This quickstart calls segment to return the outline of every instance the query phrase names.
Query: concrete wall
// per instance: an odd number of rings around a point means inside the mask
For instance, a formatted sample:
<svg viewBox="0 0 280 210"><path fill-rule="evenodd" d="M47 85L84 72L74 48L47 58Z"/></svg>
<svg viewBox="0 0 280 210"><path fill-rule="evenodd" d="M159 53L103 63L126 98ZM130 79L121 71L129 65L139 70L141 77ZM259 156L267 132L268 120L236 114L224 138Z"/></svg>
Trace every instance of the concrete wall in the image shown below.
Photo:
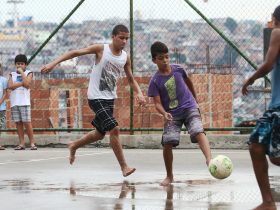
<svg viewBox="0 0 280 210"><path fill-rule="evenodd" d="M145 135L121 135L121 141L124 148L152 149L161 149L161 134L147 134ZM211 148L216 149L248 149L247 141L249 137L248 135L213 135L209 134L207 136L209 140ZM82 136L82 134L67 134L63 133L63 134L58 135L53 134L49 135L35 135L35 140L36 144L40 147L46 147L44 146L53 147L67 147L67 142L75 140ZM1 134L1 144L5 146L12 147L18 145L18 137L15 135L9 135ZM180 144L177 148L180 149L186 149L199 148L197 144L192 144L188 134L182 134ZM87 146L88 147L109 147L109 139L107 135L103 140ZM27 136L25 139L26 147L29 147L28 142L29 142Z"/></svg>

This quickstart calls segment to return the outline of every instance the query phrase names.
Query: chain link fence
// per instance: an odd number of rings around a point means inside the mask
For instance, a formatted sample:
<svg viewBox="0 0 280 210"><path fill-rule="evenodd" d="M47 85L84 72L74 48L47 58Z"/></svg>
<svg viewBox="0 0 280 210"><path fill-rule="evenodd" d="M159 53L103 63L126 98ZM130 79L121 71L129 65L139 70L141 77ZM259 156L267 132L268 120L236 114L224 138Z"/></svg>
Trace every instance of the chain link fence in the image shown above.
<svg viewBox="0 0 280 210"><path fill-rule="evenodd" d="M245 79L255 71L253 64L258 65L262 63L265 52L265 44L269 38L269 31L264 36L264 30L271 19L272 12L279 2L275 0L268 1L262 0L257 1L193 0L191 2L197 11L189 5L189 1L180 0L172 1L153 0L131 1L127 0L121 1L105 0L101 2L96 0L73 1L5 0L0 7L0 61L3 67L4 76L8 78L10 73L14 68L14 58L17 53L24 53L30 58L36 54L28 66L34 73L33 84L31 91L32 113L32 121L34 128L57 128L76 129L91 128L91 121L94 115L87 105L87 98L86 94L89 75L94 65L94 55L83 56L64 62L55 69L52 74L40 75L40 68L63 53L71 49L82 48L95 43L111 43L111 32L114 26L121 23L133 28L132 49L130 44L125 48L129 53L133 48L133 72L142 89L146 95L150 77L157 70L151 59L150 46L155 41L162 41L169 47L171 62L181 64L187 68L195 86L202 115L204 126L210 130L214 128L222 129L249 125L257 119L267 107L270 99L269 84L262 79L258 80L247 97L241 96L241 87ZM118 98L116 102L115 115L121 127L132 129L139 129L147 128L147 132L161 128L163 119L154 109L152 101L148 100L147 108L138 107L135 102L131 109L130 92L129 87L124 77L118 84ZM64 21L67 16L80 1L81 4L62 27L58 28L59 24ZM203 19L202 15L206 17L231 43L219 34ZM7 116L7 123L9 129L14 127L10 116L9 99L8 103ZM56 29L59 29L40 51L37 51ZM242 56L238 50L242 52L246 57ZM237 46L237 51L233 46Z"/></svg>

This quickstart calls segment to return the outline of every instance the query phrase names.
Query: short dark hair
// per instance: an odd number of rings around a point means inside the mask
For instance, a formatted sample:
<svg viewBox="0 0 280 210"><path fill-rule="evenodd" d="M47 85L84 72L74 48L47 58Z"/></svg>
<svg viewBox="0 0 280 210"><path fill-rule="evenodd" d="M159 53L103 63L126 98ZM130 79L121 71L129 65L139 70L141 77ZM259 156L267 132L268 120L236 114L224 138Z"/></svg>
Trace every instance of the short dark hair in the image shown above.
<svg viewBox="0 0 280 210"><path fill-rule="evenodd" d="M15 58L15 63L19 62L23 62L23 63L27 64L27 59L26 55L22 54L18 54Z"/></svg>
<svg viewBox="0 0 280 210"><path fill-rule="evenodd" d="M164 54L168 53L168 47L163 43L159 41L157 41L153 43L151 47L151 51L152 57L154 60L155 58L158 54Z"/></svg>
<svg viewBox="0 0 280 210"><path fill-rule="evenodd" d="M129 33L129 31L127 27L124 25L120 24L118 25L117 25L113 28L112 33L112 35L117 35L121 32Z"/></svg>
<svg viewBox="0 0 280 210"><path fill-rule="evenodd" d="M276 7L273 13L273 15L279 22L280 20L280 5Z"/></svg>

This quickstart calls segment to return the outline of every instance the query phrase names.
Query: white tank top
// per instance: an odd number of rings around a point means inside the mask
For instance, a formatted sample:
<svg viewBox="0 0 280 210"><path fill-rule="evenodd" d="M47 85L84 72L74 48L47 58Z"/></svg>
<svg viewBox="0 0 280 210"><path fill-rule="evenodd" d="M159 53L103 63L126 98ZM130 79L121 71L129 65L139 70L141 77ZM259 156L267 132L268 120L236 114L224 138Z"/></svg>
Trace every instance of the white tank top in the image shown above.
<svg viewBox="0 0 280 210"><path fill-rule="evenodd" d="M121 55L117 56L112 53L109 47L109 44L104 44L104 48L102 57L99 63L93 67L90 78L87 95L88 95L88 99L113 99L117 98L116 87L117 89L117 82L120 77L122 72L124 71L124 67L127 61L127 53L122 50Z"/></svg>
<svg viewBox="0 0 280 210"><path fill-rule="evenodd" d="M16 90L11 91L10 95L10 99L11 107L16 106L23 106L30 105L30 89L28 89L26 88L22 86L15 89ZM22 82L22 76L16 72L11 72L11 75L13 83ZM25 70L24 73L27 77L29 73L33 73L29 70Z"/></svg>

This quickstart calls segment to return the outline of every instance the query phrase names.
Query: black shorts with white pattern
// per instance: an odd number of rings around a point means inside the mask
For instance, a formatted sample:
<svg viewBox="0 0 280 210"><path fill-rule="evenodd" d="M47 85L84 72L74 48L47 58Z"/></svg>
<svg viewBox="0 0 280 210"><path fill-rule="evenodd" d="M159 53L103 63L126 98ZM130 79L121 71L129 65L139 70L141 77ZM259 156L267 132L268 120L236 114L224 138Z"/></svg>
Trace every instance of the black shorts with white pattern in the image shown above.
<svg viewBox="0 0 280 210"><path fill-rule="evenodd" d="M117 126L118 126L118 122L116 120L113 116L114 104L114 99L89 99L88 102L90 107L93 111L95 113L95 117L92 121L91 123L101 134L105 135L106 132L111 130Z"/></svg>

